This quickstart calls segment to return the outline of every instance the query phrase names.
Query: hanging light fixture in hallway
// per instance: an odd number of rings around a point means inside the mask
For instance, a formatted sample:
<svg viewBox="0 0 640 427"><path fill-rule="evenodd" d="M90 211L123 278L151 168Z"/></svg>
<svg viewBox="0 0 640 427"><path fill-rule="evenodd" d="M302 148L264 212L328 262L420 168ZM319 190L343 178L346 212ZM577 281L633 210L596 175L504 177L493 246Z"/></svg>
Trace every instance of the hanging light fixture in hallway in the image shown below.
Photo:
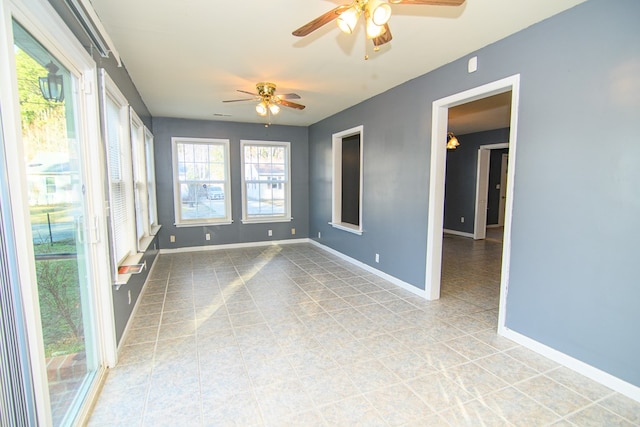
<svg viewBox="0 0 640 427"><path fill-rule="evenodd" d="M447 144L446 148L452 150L456 149L460 144L453 132L448 132L447 137Z"/></svg>

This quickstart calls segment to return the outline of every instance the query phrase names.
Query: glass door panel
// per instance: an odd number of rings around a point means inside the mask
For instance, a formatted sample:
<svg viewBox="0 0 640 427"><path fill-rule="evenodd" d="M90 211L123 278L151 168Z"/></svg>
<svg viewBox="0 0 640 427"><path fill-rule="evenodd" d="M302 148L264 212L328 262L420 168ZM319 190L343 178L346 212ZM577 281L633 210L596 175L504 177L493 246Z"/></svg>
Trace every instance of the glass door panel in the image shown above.
<svg viewBox="0 0 640 427"><path fill-rule="evenodd" d="M41 322L53 422L55 426L69 423L74 419L97 369L91 287L86 226L85 186L81 147L78 130L77 78L23 28L14 22L14 50L16 62L25 162L27 188L29 204Z"/></svg>

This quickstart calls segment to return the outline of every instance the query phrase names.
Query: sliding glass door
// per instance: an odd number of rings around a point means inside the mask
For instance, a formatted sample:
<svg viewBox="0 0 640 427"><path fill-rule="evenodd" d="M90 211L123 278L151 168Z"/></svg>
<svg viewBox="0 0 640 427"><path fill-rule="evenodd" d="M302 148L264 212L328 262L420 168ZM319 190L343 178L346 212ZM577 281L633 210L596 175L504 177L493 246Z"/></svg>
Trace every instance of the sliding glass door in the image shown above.
<svg viewBox="0 0 640 427"><path fill-rule="evenodd" d="M77 78L22 27L14 22L13 26L15 55L26 175L22 181L27 188L41 327L46 364L51 412L54 426L62 424L66 417L72 417L98 368L93 307L94 296L90 277L91 267L89 252L89 215L85 201L86 192L85 175L78 124Z"/></svg>

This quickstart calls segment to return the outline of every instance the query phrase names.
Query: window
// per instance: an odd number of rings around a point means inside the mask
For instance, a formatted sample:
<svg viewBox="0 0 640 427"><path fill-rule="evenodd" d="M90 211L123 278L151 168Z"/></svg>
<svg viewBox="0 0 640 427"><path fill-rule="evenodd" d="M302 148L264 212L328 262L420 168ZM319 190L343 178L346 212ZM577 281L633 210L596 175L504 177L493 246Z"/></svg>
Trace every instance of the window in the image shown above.
<svg viewBox="0 0 640 427"><path fill-rule="evenodd" d="M363 127L359 126L333 135L332 139L333 161L332 217L331 225L340 229L362 235L362 213L361 209L362 203L362 135Z"/></svg>
<svg viewBox="0 0 640 427"><path fill-rule="evenodd" d="M150 234L155 235L159 227L157 213L156 185L155 170L154 147L154 142L153 135L145 126L144 130L145 158L146 162L147 182L148 204L148 218L150 229Z"/></svg>
<svg viewBox="0 0 640 427"><path fill-rule="evenodd" d="M134 199L129 127L129 110L127 101L107 74L101 69L103 89L104 133L106 142L109 185L110 217L112 248L115 269L129 256L134 254L137 250L135 227Z"/></svg>
<svg viewBox="0 0 640 427"><path fill-rule="evenodd" d="M220 139L178 138L172 137L174 185L174 198L175 218L177 226L184 226L210 224L228 224L232 222L231 214L229 156L229 141Z"/></svg>
<svg viewBox="0 0 640 427"><path fill-rule="evenodd" d="M241 141L242 171L243 222L260 222L291 221L290 155L290 142Z"/></svg>
<svg viewBox="0 0 640 427"><path fill-rule="evenodd" d="M149 236L148 207L146 161L144 142L144 125L133 109L130 108L130 126L134 189L135 218L136 224L136 233L139 251L144 251L143 239Z"/></svg>
<svg viewBox="0 0 640 427"><path fill-rule="evenodd" d="M131 147L133 163L133 168L136 222L136 232L138 243L138 250L142 252L146 250L158 228L156 203L153 136L132 108L130 112L131 122Z"/></svg>

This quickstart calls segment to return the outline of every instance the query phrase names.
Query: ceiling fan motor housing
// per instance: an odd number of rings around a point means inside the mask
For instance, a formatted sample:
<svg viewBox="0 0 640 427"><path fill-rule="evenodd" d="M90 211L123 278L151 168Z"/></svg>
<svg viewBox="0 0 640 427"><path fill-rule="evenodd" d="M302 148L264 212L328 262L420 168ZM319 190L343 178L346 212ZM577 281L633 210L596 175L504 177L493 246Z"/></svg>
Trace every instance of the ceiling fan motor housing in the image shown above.
<svg viewBox="0 0 640 427"><path fill-rule="evenodd" d="M274 83L268 82L261 82L256 84L256 88L260 97L266 98L264 97L269 98L273 97L274 94L276 89L276 85Z"/></svg>

